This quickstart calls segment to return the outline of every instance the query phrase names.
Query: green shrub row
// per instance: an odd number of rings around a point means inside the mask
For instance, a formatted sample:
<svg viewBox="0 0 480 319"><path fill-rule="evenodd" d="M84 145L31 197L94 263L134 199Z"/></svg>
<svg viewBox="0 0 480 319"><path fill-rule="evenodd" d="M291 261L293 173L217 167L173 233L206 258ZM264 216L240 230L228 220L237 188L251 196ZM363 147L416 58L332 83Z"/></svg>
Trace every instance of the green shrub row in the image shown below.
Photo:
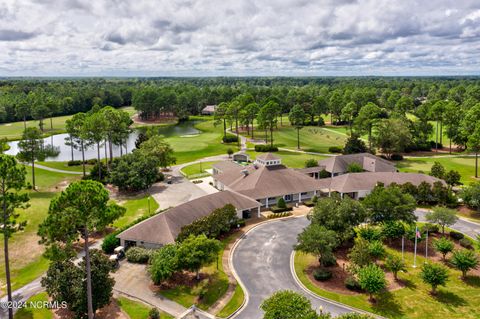
<svg viewBox="0 0 480 319"><path fill-rule="evenodd" d="M292 210L292 207L283 207L273 206L269 209L275 214L281 213L283 212L287 212Z"/></svg>
<svg viewBox="0 0 480 319"><path fill-rule="evenodd" d="M132 247L128 249L126 253L126 257L129 262L136 263L144 264L148 263L150 258L155 250L139 247Z"/></svg>
<svg viewBox="0 0 480 319"><path fill-rule="evenodd" d="M290 212L283 212L281 213L275 213L268 215L269 220L270 219L284 217L290 216L293 214Z"/></svg>
<svg viewBox="0 0 480 319"><path fill-rule="evenodd" d="M257 144L259 145L255 145L255 151L258 152L276 152L278 151L278 147L276 146L272 146L268 144Z"/></svg>

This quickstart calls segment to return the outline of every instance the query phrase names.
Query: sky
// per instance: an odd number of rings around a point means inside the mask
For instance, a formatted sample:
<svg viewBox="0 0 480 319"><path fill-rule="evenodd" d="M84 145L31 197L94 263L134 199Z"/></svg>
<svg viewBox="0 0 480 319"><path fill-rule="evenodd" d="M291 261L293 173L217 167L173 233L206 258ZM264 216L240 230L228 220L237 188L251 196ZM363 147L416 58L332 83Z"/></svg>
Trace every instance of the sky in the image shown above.
<svg viewBox="0 0 480 319"><path fill-rule="evenodd" d="M257 0L89 0L0 0L0 76L253 76L434 75L480 75L480 0L459 0L454 1L438 0Z"/></svg>

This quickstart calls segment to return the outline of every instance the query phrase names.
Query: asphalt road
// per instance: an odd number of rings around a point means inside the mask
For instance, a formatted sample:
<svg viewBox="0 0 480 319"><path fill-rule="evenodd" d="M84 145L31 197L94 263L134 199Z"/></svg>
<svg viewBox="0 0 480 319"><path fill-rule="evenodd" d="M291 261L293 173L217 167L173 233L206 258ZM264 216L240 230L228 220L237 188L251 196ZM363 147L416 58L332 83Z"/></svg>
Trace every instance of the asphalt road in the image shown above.
<svg viewBox="0 0 480 319"><path fill-rule="evenodd" d="M352 311L348 308L310 295L304 292L294 279L290 266L290 259L297 236L309 223L306 217L286 219L263 224L253 229L240 241L233 254L232 261L235 270L247 291L249 297L246 306L235 318L240 319L259 319L263 317L263 312L259 307L262 301L271 295L275 291L288 289L296 291L308 297L315 308L322 306L324 310L336 315Z"/></svg>
<svg viewBox="0 0 480 319"><path fill-rule="evenodd" d="M470 221L465 219L458 219L456 223L449 227L455 230L463 233L471 237L471 238L476 239L476 236L480 234L480 224L475 222ZM419 209L415 211L415 215L418 217L418 221L426 221L425 216L427 212Z"/></svg>

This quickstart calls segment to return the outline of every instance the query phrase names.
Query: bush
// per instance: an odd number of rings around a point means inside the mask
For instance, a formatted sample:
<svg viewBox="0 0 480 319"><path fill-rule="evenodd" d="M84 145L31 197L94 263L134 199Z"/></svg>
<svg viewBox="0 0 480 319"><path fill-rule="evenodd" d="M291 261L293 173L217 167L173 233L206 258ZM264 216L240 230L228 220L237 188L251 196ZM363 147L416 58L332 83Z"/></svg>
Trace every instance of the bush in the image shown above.
<svg viewBox="0 0 480 319"><path fill-rule="evenodd" d="M426 233L428 231L430 233L439 233L439 226L438 224L426 223L420 228L422 233Z"/></svg>
<svg viewBox="0 0 480 319"><path fill-rule="evenodd" d="M107 254L111 254L115 251L113 250L120 245L120 239L116 238L117 232L113 233L112 233L106 236L105 237L102 243L102 245L101 247L104 253L105 252Z"/></svg>
<svg viewBox="0 0 480 319"><path fill-rule="evenodd" d="M158 309L156 308L152 308L149 312L148 318L151 319L160 319L160 313Z"/></svg>
<svg viewBox="0 0 480 319"><path fill-rule="evenodd" d="M129 262L136 263L144 264L148 263L150 257L154 251L153 250L140 247L132 247L126 251L126 257Z"/></svg>
<svg viewBox="0 0 480 319"><path fill-rule="evenodd" d="M278 147L269 145L270 144L257 144L259 145L255 145L255 151L258 152L276 152L278 151Z"/></svg>
<svg viewBox="0 0 480 319"><path fill-rule="evenodd" d="M247 224L246 223L245 219L239 219L237 222L237 226L242 227L243 227Z"/></svg>
<svg viewBox="0 0 480 319"><path fill-rule="evenodd" d="M163 173L159 171L158 173L157 171L156 182L161 182L165 180L165 177Z"/></svg>
<svg viewBox="0 0 480 319"><path fill-rule="evenodd" d="M326 281L332 278L332 273L330 270L322 269L318 269L313 272L313 276L315 280L320 281Z"/></svg>
<svg viewBox="0 0 480 319"><path fill-rule="evenodd" d="M95 165L97 163L97 159L95 158L87 160L86 159L86 163L89 165Z"/></svg>
<svg viewBox="0 0 480 319"><path fill-rule="evenodd" d="M358 227L356 231L358 236L370 242L373 241L377 241L381 240L383 236L382 233L382 229L378 227L367 225L369 226L364 226Z"/></svg>
<svg viewBox="0 0 480 319"><path fill-rule="evenodd" d="M450 236L451 238L456 240L460 240L464 238L464 235L462 233L454 231L450 231Z"/></svg>
<svg viewBox="0 0 480 319"><path fill-rule="evenodd" d="M360 285L356 279L352 276L350 276L346 278L344 283L346 288L353 291L360 291L362 290Z"/></svg>
<svg viewBox="0 0 480 319"><path fill-rule="evenodd" d="M392 154L390 158L393 161L399 161L403 160L403 155L399 154Z"/></svg>
<svg viewBox="0 0 480 319"><path fill-rule="evenodd" d="M238 143L238 136L234 135L227 135L222 138L223 143Z"/></svg>
<svg viewBox="0 0 480 319"><path fill-rule="evenodd" d="M82 165L82 161L80 160L72 160L74 161L69 161L67 162L67 166L77 166Z"/></svg>
<svg viewBox="0 0 480 319"><path fill-rule="evenodd" d="M328 254L323 257L322 258L322 265L325 267L332 267L336 265L337 263L335 256L332 254Z"/></svg>
<svg viewBox="0 0 480 319"><path fill-rule="evenodd" d="M305 168L319 167L318 166L318 161L312 158L313 159L309 159L305 161Z"/></svg>
<svg viewBox="0 0 480 319"><path fill-rule="evenodd" d="M270 209L274 214L278 214L279 213L291 211L292 209L291 207L287 207L281 208L277 206L272 206Z"/></svg>
<svg viewBox="0 0 480 319"><path fill-rule="evenodd" d="M331 153L342 153L343 150L342 147L336 146L333 146L329 147L328 151Z"/></svg>
<svg viewBox="0 0 480 319"><path fill-rule="evenodd" d="M109 177L109 173L105 164L106 163L100 162L100 166L96 162L90 171L89 175L85 176L84 179L89 179L97 181L102 183L105 184ZM101 180L99 177L99 168L101 168Z"/></svg>
<svg viewBox="0 0 480 319"><path fill-rule="evenodd" d="M468 238L465 237L459 240L459 244L463 247L468 249L472 249L473 247L473 242Z"/></svg>
<svg viewBox="0 0 480 319"><path fill-rule="evenodd" d="M277 207L281 209L283 209L287 208L287 206L285 202L284 198L280 197L277 201Z"/></svg>
<svg viewBox="0 0 480 319"><path fill-rule="evenodd" d="M435 148L437 145L438 149L442 149L443 148L443 144L439 143L440 142L436 143L434 142L436 141L429 141L430 145L431 150L432 149L436 149Z"/></svg>

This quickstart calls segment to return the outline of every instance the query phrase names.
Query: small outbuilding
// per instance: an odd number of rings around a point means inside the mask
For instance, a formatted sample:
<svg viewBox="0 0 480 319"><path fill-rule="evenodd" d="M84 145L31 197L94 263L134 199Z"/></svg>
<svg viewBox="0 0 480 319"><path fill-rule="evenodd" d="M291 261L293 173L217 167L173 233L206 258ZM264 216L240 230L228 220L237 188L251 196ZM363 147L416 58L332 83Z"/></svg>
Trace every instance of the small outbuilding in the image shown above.
<svg viewBox="0 0 480 319"><path fill-rule="evenodd" d="M217 106L218 105L207 105L202 109L201 114L204 115L213 115L215 113Z"/></svg>

